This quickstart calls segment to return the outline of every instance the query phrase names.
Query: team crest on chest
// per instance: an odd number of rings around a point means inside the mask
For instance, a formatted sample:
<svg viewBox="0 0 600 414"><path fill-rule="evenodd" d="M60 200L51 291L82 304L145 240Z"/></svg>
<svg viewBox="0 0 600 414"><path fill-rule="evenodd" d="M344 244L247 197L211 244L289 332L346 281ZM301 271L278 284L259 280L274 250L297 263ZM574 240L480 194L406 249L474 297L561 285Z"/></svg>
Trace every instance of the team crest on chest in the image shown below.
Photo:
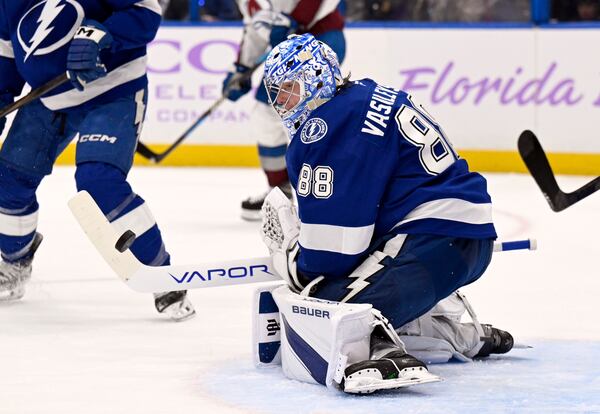
<svg viewBox="0 0 600 414"><path fill-rule="evenodd" d="M17 34L20 45L24 53L24 60L26 60L32 55L43 55L48 54L58 49L68 43L73 37L77 29L83 20L85 14L81 5L76 0L42 0L29 9L22 17L18 24Z"/></svg>
<svg viewBox="0 0 600 414"><path fill-rule="evenodd" d="M312 118L307 121L302 129L300 138L303 143L308 144L315 142L323 138L327 133L328 127L326 122L320 118Z"/></svg>

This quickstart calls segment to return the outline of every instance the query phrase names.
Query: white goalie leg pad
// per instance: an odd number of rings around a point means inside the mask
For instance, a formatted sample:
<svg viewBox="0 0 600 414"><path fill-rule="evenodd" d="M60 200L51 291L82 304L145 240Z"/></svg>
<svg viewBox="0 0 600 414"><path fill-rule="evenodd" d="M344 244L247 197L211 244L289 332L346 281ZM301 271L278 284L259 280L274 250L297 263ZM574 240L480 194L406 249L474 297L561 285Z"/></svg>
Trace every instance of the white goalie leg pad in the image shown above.
<svg viewBox="0 0 600 414"><path fill-rule="evenodd" d="M254 362L257 367L272 367L281 365L281 339L280 316L278 307L273 298L272 291L277 288L286 285L284 281L266 284L256 289L254 293L253 306L252 340L253 348L252 352Z"/></svg>
<svg viewBox="0 0 600 414"><path fill-rule="evenodd" d="M281 315L281 361L284 375L289 378L304 382L321 384L336 390L343 377L346 365L368 359L370 351L370 338L375 320L371 305L331 302L294 294L286 285L275 289L272 293Z"/></svg>
<svg viewBox="0 0 600 414"><path fill-rule="evenodd" d="M474 311L464 295L458 291L439 302L429 312L401 327L398 331L401 339L404 343L408 353L427 363L444 363L453 358L465 362L471 361L471 358L477 354L483 344L480 338L484 336L481 326ZM465 311L470 315L472 321L466 323L461 321Z"/></svg>

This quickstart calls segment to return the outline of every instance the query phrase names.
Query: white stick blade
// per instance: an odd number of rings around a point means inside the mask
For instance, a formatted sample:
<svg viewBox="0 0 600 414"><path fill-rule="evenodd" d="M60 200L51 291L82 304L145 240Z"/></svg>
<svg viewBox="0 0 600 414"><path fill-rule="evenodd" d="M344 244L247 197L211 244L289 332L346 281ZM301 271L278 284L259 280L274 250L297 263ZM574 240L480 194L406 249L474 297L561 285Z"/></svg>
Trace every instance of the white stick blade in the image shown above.
<svg viewBox="0 0 600 414"><path fill-rule="evenodd" d="M139 270L141 265L129 249L121 253L114 247L120 236L108 221L98 206L89 193L85 191L81 191L68 202L69 207L84 232L95 247L113 270L125 281L126 281Z"/></svg>

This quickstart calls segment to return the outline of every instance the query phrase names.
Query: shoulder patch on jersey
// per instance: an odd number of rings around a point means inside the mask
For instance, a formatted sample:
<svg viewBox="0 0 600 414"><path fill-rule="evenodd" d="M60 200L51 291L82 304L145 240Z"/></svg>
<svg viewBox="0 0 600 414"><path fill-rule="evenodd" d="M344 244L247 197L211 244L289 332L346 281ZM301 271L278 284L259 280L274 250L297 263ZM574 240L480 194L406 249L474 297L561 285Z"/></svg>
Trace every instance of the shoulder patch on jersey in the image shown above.
<svg viewBox="0 0 600 414"><path fill-rule="evenodd" d="M306 144L309 144L317 141L323 138L327 134L328 128L327 123L323 119L319 118L310 118L305 124L301 132L301 141Z"/></svg>

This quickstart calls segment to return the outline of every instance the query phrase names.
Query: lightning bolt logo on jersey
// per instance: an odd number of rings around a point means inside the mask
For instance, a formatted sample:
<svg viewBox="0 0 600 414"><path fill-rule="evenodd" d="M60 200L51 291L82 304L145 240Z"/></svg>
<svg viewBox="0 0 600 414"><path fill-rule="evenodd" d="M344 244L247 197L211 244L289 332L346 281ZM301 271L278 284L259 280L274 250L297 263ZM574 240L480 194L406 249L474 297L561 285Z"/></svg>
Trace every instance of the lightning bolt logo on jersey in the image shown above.
<svg viewBox="0 0 600 414"><path fill-rule="evenodd" d="M306 144L309 144L318 141L323 138L327 134L328 128L326 122L319 118L313 118L307 121L302 129L301 136L301 141Z"/></svg>
<svg viewBox="0 0 600 414"><path fill-rule="evenodd" d="M84 18L84 12L80 4L72 0L45 0L38 3L26 12L20 20L18 25L17 32L19 43L25 53L24 62L33 54L38 56L48 54L67 44L73 37ZM32 35L31 30L34 30Z"/></svg>
<svg viewBox="0 0 600 414"><path fill-rule="evenodd" d="M98 103L136 92L147 85L146 72L146 45L155 35L161 20L161 7L156 0L0 0L0 71L2 75L0 82L0 91L20 89L14 86L27 82L32 88L36 88L65 72L69 45L79 27L89 20L97 21L105 27L114 39L112 47L102 51L100 57L107 70L107 76L94 82L94 86L83 92L75 91L68 82L44 96L41 101L48 109L57 110L78 106L94 100Z"/></svg>

